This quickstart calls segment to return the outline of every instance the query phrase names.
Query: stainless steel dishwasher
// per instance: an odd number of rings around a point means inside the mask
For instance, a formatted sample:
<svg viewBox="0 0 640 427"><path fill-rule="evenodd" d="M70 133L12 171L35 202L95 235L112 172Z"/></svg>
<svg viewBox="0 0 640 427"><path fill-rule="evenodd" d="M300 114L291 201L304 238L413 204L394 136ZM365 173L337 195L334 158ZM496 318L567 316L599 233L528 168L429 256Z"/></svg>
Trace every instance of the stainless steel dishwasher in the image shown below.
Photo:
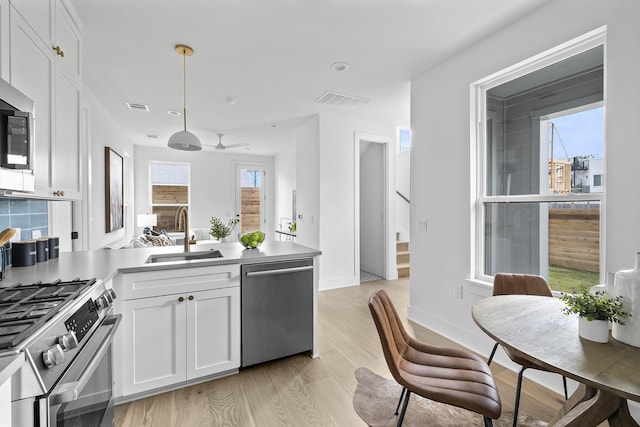
<svg viewBox="0 0 640 427"><path fill-rule="evenodd" d="M311 350L313 349L313 259L288 261L243 265L241 271L242 365L244 367Z"/></svg>

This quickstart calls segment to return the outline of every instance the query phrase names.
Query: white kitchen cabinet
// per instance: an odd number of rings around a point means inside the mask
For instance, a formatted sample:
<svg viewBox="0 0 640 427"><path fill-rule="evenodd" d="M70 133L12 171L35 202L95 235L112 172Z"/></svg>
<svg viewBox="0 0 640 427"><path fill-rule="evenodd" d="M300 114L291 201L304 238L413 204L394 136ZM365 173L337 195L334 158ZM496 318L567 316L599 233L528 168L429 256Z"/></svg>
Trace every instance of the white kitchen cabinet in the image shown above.
<svg viewBox="0 0 640 427"><path fill-rule="evenodd" d="M51 174L48 192L59 198L81 200L81 173L83 165L81 161L83 150L80 141L79 127L80 107L80 92L72 77L60 67L57 66L55 84L55 102L54 106L55 116L55 137L52 141L51 150Z"/></svg>
<svg viewBox="0 0 640 427"><path fill-rule="evenodd" d="M186 295L187 342L186 379L189 380L238 368L240 364L240 287L235 287L190 293Z"/></svg>
<svg viewBox="0 0 640 427"><path fill-rule="evenodd" d="M72 16L65 7L49 8L43 6L51 3L39 0L33 3L42 4L42 10L25 0L12 1L10 11L11 34L9 47L10 53L10 83L33 99L35 104L34 123L34 155L33 168L35 176L35 192L32 196L54 199L79 200L81 196L81 156L83 152L79 131L80 98L79 57L80 40L77 30L71 30L73 21L64 17ZM56 10L54 17L49 16L49 20L59 21L63 40L69 39L70 48L62 59L51 47L51 36L46 36L59 26L47 27L41 15Z"/></svg>
<svg viewBox="0 0 640 427"><path fill-rule="evenodd" d="M35 186L37 192L45 188L50 188L50 164L53 121L52 103L54 92L53 78L54 72L54 66L53 55L42 42L26 20L12 8L10 13L11 31L10 56L10 83L34 101L34 113L33 117L34 135L34 158L32 164L35 176Z"/></svg>
<svg viewBox="0 0 640 427"><path fill-rule="evenodd" d="M8 0L0 0L0 77L6 81L10 81L9 72L9 36L10 32L9 9L10 8Z"/></svg>
<svg viewBox="0 0 640 427"><path fill-rule="evenodd" d="M140 397L164 389L176 388L206 377L211 377L236 370L240 367L240 293L238 264L208 267L187 268L139 273L120 274L112 281L117 296L115 310L123 315L122 323L114 341L115 362L114 366L115 396L120 401L130 396Z"/></svg>
<svg viewBox="0 0 640 427"><path fill-rule="evenodd" d="M54 53L58 61L71 73L76 77L80 78L80 53L81 43L79 19L68 0L10 0L11 5L27 22L47 48Z"/></svg>
<svg viewBox="0 0 640 427"><path fill-rule="evenodd" d="M121 375L116 376L116 383L121 382L122 393L126 396L178 383L186 379L186 305L183 295L169 295L149 298L125 301L122 304L122 323L118 332L121 336L122 349L123 353L119 355L122 363L116 365L116 372L120 369ZM183 302L179 303L178 298L182 298Z"/></svg>

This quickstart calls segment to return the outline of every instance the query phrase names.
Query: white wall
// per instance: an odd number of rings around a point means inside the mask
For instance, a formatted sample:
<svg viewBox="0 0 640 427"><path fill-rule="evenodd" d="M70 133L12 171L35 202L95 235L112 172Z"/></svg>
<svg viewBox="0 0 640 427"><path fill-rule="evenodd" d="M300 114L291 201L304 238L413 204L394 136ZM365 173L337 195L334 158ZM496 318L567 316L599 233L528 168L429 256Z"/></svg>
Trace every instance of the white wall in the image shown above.
<svg viewBox="0 0 640 427"><path fill-rule="evenodd" d="M87 156L86 178L83 177L83 200L76 203L82 203L88 213L88 218L83 218L83 227L78 231L88 233L88 249L99 249L109 244L120 241L132 233L133 218L133 208L129 185L133 176L131 169L131 157L133 153L133 145L127 135L96 99L87 87L83 87L81 95L81 129L85 134L80 136L87 139ZM105 202L105 156L104 151L106 146L110 147L120 155L125 157L125 169L124 188L125 208L125 228L106 233Z"/></svg>
<svg viewBox="0 0 640 427"><path fill-rule="evenodd" d="M292 191L296 189L296 175L297 171L295 135L292 135L292 140L291 147L280 152L274 157L274 185L275 189L274 193L275 197L274 206L276 227L277 229L281 217L291 218L292 210ZM284 231L288 231L285 224L283 224Z"/></svg>
<svg viewBox="0 0 640 427"><path fill-rule="evenodd" d="M211 216L219 216L224 222L228 218L235 218L235 163L263 164L265 166L267 191L273 192L273 157L255 156L233 153L222 153L205 150L196 153L171 149L141 146L135 146L134 153L135 197L135 208L136 214L143 214L151 211L149 183L149 164L150 160L191 163L190 228L209 228ZM265 229L268 239L274 239L274 220L273 195L267 197L266 209L267 215L267 225ZM136 228L135 232L140 233L140 229Z"/></svg>
<svg viewBox="0 0 640 427"><path fill-rule="evenodd" d="M320 178L319 167L319 116L314 116L299 126L296 135L296 193L298 218L297 219L297 243L313 248L319 248L319 182ZM322 264L322 256L319 263Z"/></svg>
<svg viewBox="0 0 640 427"><path fill-rule="evenodd" d="M411 189L410 180L410 160L411 156L410 151L397 153L396 166L396 189L402 194L410 200ZM399 232L399 241L410 241L410 204L405 201L396 194L394 198L396 206L396 231ZM416 185L416 189L422 188L420 185Z"/></svg>
<svg viewBox="0 0 640 427"><path fill-rule="evenodd" d="M372 134L389 141L387 160L389 182L387 198L392 201L391 194L395 194L396 125L384 123L352 119L345 115L327 115L319 117L319 215L321 219L319 234L319 248L322 252L320 267L320 289L326 289L357 285L359 274L359 262L356 250L356 240L359 234L359 219L356 213L356 204L358 200L355 185L358 179L356 172L355 154L356 134ZM390 245L395 245L395 209L391 209L387 218L389 223L387 240ZM392 255L388 260L387 270L393 270L396 265ZM386 251L395 253L395 246L388 246Z"/></svg>
<svg viewBox="0 0 640 427"><path fill-rule="evenodd" d="M489 288L471 284L464 279L471 277L471 223L470 212L474 188L470 182L471 170L470 84L475 81L606 24L607 34L605 82L607 163L606 168L607 201L605 216L606 271L615 271L632 266L635 251L640 249L640 223L636 220L640 206L636 181L628 179L628 170L634 170L635 159L640 158L640 146L637 142L640 92L637 75L640 64L640 51L636 46L640 31L637 20L640 15L640 2L629 0L606 2L595 0L556 0L547 4L530 15L433 68L412 82L412 125L413 139L411 159L412 205L410 318L482 353L489 353L490 341L475 325L471 318L471 306L478 299L491 293ZM417 230L417 223L422 218L429 220L427 233ZM465 285L462 299L454 298L453 287ZM448 185L441 185L444 176Z"/></svg>

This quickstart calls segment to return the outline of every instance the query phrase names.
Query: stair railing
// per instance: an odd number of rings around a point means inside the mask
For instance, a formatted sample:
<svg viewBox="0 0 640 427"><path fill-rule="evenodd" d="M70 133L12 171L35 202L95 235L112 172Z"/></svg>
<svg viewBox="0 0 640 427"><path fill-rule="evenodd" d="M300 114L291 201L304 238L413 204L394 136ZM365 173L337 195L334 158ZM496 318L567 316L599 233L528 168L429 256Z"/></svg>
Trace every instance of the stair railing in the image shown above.
<svg viewBox="0 0 640 427"><path fill-rule="evenodd" d="M409 204L411 203L409 199L399 191L397 190L396 189L396 194L407 203Z"/></svg>

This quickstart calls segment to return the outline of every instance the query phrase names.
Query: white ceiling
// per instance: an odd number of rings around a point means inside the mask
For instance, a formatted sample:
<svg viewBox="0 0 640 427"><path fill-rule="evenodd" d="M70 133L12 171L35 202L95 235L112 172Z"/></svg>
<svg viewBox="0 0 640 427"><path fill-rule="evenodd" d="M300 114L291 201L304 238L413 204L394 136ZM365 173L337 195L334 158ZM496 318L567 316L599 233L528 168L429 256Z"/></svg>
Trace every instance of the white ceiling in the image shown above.
<svg viewBox="0 0 640 427"><path fill-rule="evenodd" d="M83 24L83 80L107 110L130 135L135 144L165 146L170 134L182 129L182 117L168 116L167 110L182 111L182 58L173 48L180 42L194 48L194 55L187 58L187 127L206 144L217 144L216 132L224 132L223 144L251 144L248 150L237 148L233 150L249 154L274 155L292 141L292 126L310 115L320 113L344 114L408 126L410 80L438 62L528 13L548 0L129 0L71 0ZM369 103L355 111L314 103L326 90L369 99ZM150 112L129 111L125 101L148 104ZM351 64L348 71L338 74L330 65L339 61ZM238 102L231 106L224 100L234 96ZM159 139L149 139L146 134L158 135Z"/></svg>

